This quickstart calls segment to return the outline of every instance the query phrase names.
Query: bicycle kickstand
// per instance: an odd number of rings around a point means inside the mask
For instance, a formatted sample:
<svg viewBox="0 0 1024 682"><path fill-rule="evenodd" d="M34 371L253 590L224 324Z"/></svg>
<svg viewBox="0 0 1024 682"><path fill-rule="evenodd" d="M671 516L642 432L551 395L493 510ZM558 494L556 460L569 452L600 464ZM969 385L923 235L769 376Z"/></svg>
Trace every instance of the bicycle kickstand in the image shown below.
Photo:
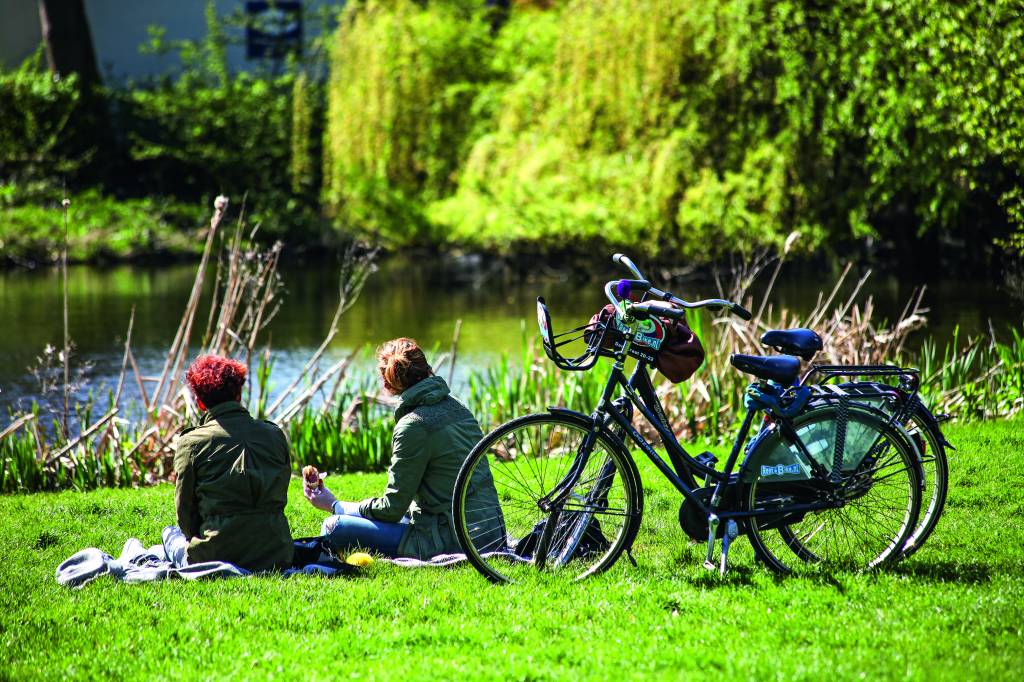
<svg viewBox="0 0 1024 682"><path fill-rule="evenodd" d="M722 549L718 564L713 561L714 546L720 519L716 514L710 514L709 519L709 532L706 558L703 566L709 570L717 570L723 578L727 570L727 558L731 543L738 535L738 525L733 519L727 520L722 539Z"/></svg>
<svg viewBox="0 0 1024 682"><path fill-rule="evenodd" d="M737 522L731 519L726 522L726 526L722 541L722 551L720 559L720 566L719 568L720 576L725 576L727 569L727 555L732 542L738 535L738 527Z"/></svg>
<svg viewBox="0 0 1024 682"><path fill-rule="evenodd" d="M711 570L716 570L716 565L713 559L715 541L720 520L717 514L711 513L708 517L708 528L709 528L707 545L706 558L703 564L706 569Z"/></svg>

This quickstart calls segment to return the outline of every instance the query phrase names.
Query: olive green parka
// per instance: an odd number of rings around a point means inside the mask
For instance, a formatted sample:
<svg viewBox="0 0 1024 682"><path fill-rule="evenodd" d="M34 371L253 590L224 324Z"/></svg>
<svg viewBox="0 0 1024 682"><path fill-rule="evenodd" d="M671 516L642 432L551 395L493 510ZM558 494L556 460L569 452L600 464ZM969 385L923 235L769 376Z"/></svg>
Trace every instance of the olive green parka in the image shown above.
<svg viewBox="0 0 1024 682"><path fill-rule="evenodd" d="M291 470L289 447L283 431L271 422L255 420L240 403L232 401L216 405L204 413L198 426L182 431L177 440L174 468L176 473L175 501L178 524L185 536L190 539L186 554L188 562L227 561L252 571L283 569L291 564L293 547L289 526L284 513Z"/></svg>
<svg viewBox="0 0 1024 682"><path fill-rule="evenodd" d="M441 377L431 375L404 391L396 409L396 422L386 490L382 496L365 500L359 506L361 516L384 522L400 522L408 511L411 521L398 547L398 555L426 559L437 555L461 551L454 525L452 499L459 470L472 449L482 438L480 426L470 411L450 395L449 387ZM474 530L474 538L490 538L496 549L504 549L505 529L490 470L485 459L477 468L471 480L469 496L466 503L467 521Z"/></svg>

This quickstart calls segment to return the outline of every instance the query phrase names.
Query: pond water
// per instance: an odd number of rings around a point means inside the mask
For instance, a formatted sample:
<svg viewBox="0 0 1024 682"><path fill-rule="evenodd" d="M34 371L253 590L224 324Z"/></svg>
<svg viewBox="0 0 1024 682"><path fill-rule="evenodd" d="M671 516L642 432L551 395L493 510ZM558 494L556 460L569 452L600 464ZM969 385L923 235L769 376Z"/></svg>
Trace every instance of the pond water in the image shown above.
<svg viewBox="0 0 1024 682"><path fill-rule="evenodd" d="M518 353L524 334L535 335L534 300L539 294L547 298L557 331L581 324L602 304L601 281L623 276L611 267L587 280L550 273L523 275L480 262L442 263L406 258L390 258L372 275L356 305L346 315L328 354L333 359L358 346L373 346L393 336L414 336L425 348L449 348L456 320L462 319L459 370L490 362L503 352ZM91 364L77 395L105 395L116 383L121 361L123 337L133 305L137 311L132 345L144 374L158 374L191 289L196 266L192 263L158 267L118 266L114 267L72 266L69 271L70 329L76 348L76 361ZM39 382L30 370L48 344L59 348L62 337L61 277L57 268L31 271L1 271L0 279L0 413L41 399ZM283 306L269 329L275 361L274 384L284 386L324 338L336 305L337 267L319 262L308 266L293 263L281 269L286 289ZM989 282L929 281L925 303L930 309L928 327L917 335L918 342L927 335L945 337L956 324L969 333L987 332L990 320L998 331L1021 323L1023 309L1009 301ZM813 307L821 290L831 288L839 271L823 275L785 268L771 294L771 305L804 313ZM859 300L873 296L877 319L897 317L918 282L873 274ZM683 298L694 299L719 295L712 281L693 279L669 287ZM126 398L134 398L135 386L126 382ZM849 276L844 294L848 294L857 278ZM369 369L369 355L365 356L361 368ZM754 305L761 303L755 287Z"/></svg>

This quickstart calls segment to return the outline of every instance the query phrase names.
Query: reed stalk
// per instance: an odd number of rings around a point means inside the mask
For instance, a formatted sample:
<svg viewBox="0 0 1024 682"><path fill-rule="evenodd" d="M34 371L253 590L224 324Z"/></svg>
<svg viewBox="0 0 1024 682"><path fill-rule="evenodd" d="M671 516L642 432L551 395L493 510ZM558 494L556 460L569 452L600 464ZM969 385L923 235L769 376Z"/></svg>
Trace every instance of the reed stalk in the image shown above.
<svg viewBox="0 0 1024 682"><path fill-rule="evenodd" d="M61 266L63 290L62 295L63 331L63 351L62 355L63 367L63 415L62 422L63 434L66 439L70 435L69 423L70 368L70 344L68 284L68 257L69 223L68 217L70 200L67 196L66 182L64 188L64 196L62 200L64 230L61 251Z"/></svg>
<svg viewBox="0 0 1024 682"><path fill-rule="evenodd" d="M448 372L448 384L452 385L454 378L455 368L457 356L457 352L462 322L461 318L456 321L451 347Z"/></svg>

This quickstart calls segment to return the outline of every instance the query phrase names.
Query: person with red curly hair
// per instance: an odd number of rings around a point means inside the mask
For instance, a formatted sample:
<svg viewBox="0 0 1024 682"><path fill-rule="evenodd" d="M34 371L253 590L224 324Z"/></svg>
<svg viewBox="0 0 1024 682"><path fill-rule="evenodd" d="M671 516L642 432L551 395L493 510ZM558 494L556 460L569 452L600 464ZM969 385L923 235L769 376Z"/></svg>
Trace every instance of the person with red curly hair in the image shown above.
<svg viewBox="0 0 1024 682"><path fill-rule="evenodd" d="M186 379L202 416L199 425L182 431L177 437L174 469L176 474L175 501L178 528L170 527L164 531L165 545L172 548L171 559L179 565L211 561L226 561L252 571L283 569L291 565L293 546L289 525L284 513L291 470L289 447L283 431L271 422L254 419L240 401L247 374L245 365L229 358L208 355L197 358L187 370Z"/></svg>

